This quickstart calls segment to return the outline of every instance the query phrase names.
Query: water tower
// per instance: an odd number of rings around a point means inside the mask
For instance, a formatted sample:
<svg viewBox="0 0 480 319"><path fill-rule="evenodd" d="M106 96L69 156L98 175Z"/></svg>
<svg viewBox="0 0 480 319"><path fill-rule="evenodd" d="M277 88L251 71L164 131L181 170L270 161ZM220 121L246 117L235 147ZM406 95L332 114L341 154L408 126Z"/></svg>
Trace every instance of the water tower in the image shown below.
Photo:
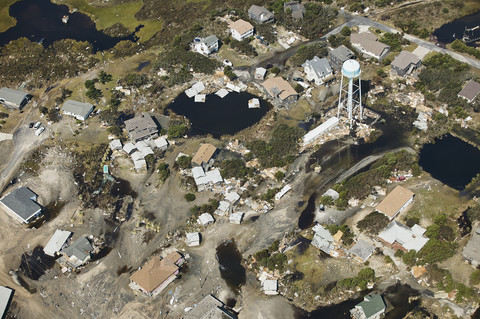
<svg viewBox="0 0 480 319"><path fill-rule="evenodd" d="M361 100L361 84L360 73L361 75L360 64L355 60L351 59L344 62L342 68L341 86L340 87L338 108L337 117L340 118L340 114L343 109L347 111L348 122L351 124L353 121L355 113L358 112L358 118L361 120L363 117L363 110ZM348 78L348 83L344 83L344 77Z"/></svg>

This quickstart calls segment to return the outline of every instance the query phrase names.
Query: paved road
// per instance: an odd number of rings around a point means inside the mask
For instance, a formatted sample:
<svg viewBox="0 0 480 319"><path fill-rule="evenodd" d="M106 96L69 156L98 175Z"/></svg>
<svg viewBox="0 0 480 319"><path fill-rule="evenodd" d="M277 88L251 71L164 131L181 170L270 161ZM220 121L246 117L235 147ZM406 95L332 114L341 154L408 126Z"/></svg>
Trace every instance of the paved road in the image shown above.
<svg viewBox="0 0 480 319"><path fill-rule="evenodd" d="M399 33L400 31L396 29L380 23L374 21L365 17L361 16L352 16L344 12L339 12L342 14L349 20L342 25L328 32L325 36L320 39L325 40L331 35L338 34L344 26L352 27L362 25L372 26L385 32L395 33ZM432 51L439 52L444 54L448 54L457 60L468 64L473 67L480 69L480 61L467 57L453 51L439 47L436 45L427 41L423 40L408 34L404 34L404 38L418 45L426 48Z"/></svg>

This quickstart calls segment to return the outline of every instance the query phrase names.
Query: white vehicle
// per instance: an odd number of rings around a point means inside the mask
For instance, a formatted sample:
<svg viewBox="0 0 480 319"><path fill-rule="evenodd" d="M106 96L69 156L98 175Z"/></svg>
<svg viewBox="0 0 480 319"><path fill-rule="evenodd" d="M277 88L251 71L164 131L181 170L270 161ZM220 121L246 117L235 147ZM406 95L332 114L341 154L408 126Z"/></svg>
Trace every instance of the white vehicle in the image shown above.
<svg viewBox="0 0 480 319"><path fill-rule="evenodd" d="M43 126L39 128L35 131L35 135L38 136L45 130L45 126L44 128Z"/></svg>
<svg viewBox="0 0 480 319"><path fill-rule="evenodd" d="M232 61L231 63L229 60L225 59L224 61L223 59L223 64L228 66L233 67Z"/></svg>
<svg viewBox="0 0 480 319"><path fill-rule="evenodd" d="M37 122L36 124L35 122L34 128L37 129L41 126L41 122Z"/></svg>

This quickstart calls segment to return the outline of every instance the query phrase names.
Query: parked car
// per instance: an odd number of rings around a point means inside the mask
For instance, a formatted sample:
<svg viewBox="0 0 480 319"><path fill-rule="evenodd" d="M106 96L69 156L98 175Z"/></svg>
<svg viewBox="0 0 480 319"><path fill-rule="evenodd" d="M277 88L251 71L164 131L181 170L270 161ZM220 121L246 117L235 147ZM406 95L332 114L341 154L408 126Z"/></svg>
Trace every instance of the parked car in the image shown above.
<svg viewBox="0 0 480 319"><path fill-rule="evenodd" d="M38 128L35 132L35 135L38 136L41 134L42 134L45 129L45 127L41 126L43 127Z"/></svg>
<svg viewBox="0 0 480 319"><path fill-rule="evenodd" d="M304 81L303 78L298 77L294 77L293 80L296 81L303 82Z"/></svg>
<svg viewBox="0 0 480 319"><path fill-rule="evenodd" d="M224 61L223 59L223 64L228 66L233 67L232 61L231 63L229 60L225 59Z"/></svg>
<svg viewBox="0 0 480 319"><path fill-rule="evenodd" d="M34 122L30 122L29 124L29 128L33 128L35 124Z"/></svg>
<svg viewBox="0 0 480 319"><path fill-rule="evenodd" d="M34 124L36 125L32 126L36 129L37 129L41 126L41 122L38 122Z"/></svg>

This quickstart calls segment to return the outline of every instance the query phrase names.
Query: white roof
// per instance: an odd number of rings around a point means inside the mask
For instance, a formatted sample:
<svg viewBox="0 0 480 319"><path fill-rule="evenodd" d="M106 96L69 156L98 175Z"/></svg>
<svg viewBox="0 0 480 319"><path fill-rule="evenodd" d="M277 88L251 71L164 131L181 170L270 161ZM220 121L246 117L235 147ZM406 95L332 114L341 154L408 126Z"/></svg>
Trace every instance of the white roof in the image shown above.
<svg viewBox="0 0 480 319"><path fill-rule="evenodd" d="M165 138L161 137L159 137L153 141L155 146L155 147L159 148L163 148L168 147L168 142Z"/></svg>
<svg viewBox="0 0 480 319"><path fill-rule="evenodd" d="M339 193L336 191L332 189L328 189L322 196L329 196L334 200L338 199L339 197Z"/></svg>
<svg viewBox="0 0 480 319"><path fill-rule="evenodd" d="M334 127L339 123L339 119L336 117L332 117L317 127L307 133L303 138L303 142L304 146L309 144L312 142L328 130Z"/></svg>
<svg viewBox="0 0 480 319"><path fill-rule="evenodd" d="M190 233L187 233L186 236L187 242L199 242L200 240L200 233L198 232L194 232Z"/></svg>
<svg viewBox="0 0 480 319"><path fill-rule="evenodd" d="M139 159L141 160L134 161L134 167L136 170L140 170L141 169L146 168L146 161L143 159Z"/></svg>
<svg viewBox="0 0 480 319"><path fill-rule="evenodd" d="M205 177L205 173L202 167L198 166L199 167L193 167L192 170L192 174L194 178L195 179L203 177Z"/></svg>
<svg viewBox="0 0 480 319"><path fill-rule="evenodd" d="M134 162L137 161L144 159L144 156L141 151L138 151L134 152L131 156L131 157Z"/></svg>
<svg viewBox="0 0 480 319"><path fill-rule="evenodd" d="M385 241L391 244L397 242L409 251L413 249L418 252L422 249L429 239L423 235L425 229L415 224L411 229L397 221L392 221L378 236Z"/></svg>
<svg viewBox="0 0 480 319"><path fill-rule="evenodd" d="M226 87L229 89L238 93L240 93L241 89L241 88L231 83L227 83Z"/></svg>
<svg viewBox="0 0 480 319"><path fill-rule="evenodd" d="M207 225L207 224L215 222L215 221L211 214L207 213L204 213L199 216L199 219L202 225Z"/></svg>
<svg viewBox="0 0 480 319"><path fill-rule="evenodd" d="M217 209L222 212L226 212L228 211L230 207L230 203L226 201L221 201L220 200L219 205Z"/></svg>
<svg viewBox="0 0 480 319"><path fill-rule="evenodd" d="M7 312L9 304L11 297L14 292L14 290L10 288L2 286L0 286L0 314L2 317L3 319L3 315Z"/></svg>
<svg viewBox="0 0 480 319"><path fill-rule="evenodd" d="M197 94L196 96L195 94L194 101L198 103L202 103L205 102L206 98L206 95L204 94Z"/></svg>
<svg viewBox="0 0 480 319"><path fill-rule="evenodd" d="M195 89L191 88L190 88L186 90L185 93L189 98L190 98L198 94L198 93Z"/></svg>
<svg viewBox="0 0 480 319"><path fill-rule="evenodd" d="M122 143L119 139L116 139L112 140L109 144L109 145L112 151L113 150L122 149Z"/></svg>
<svg viewBox="0 0 480 319"><path fill-rule="evenodd" d="M206 89L205 88L204 84L201 82L199 82L195 83L192 87L192 89L196 90L197 93L201 93L201 92Z"/></svg>
<svg viewBox="0 0 480 319"><path fill-rule="evenodd" d="M128 153L128 154L132 152L134 150L136 150L136 148L134 144L130 142L126 143L123 147L124 151Z"/></svg>
<svg viewBox="0 0 480 319"><path fill-rule="evenodd" d="M196 167L192 168L192 174L194 178L197 185L203 185L211 183L215 184L223 181L223 177L222 179L219 169L215 169L210 171L204 172L203 168L199 166L200 167Z"/></svg>
<svg viewBox="0 0 480 319"><path fill-rule="evenodd" d="M233 223L240 224L243 218L244 214L243 212L234 212L236 213L232 213L229 218L230 223Z"/></svg>
<svg viewBox="0 0 480 319"><path fill-rule="evenodd" d="M143 157L148 156L146 155L154 154L154 152L153 151L145 141L140 141L136 143L136 145L137 149L142 153ZM133 154L132 155L133 157Z"/></svg>
<svg viewBox="0 0 480 319"><path fill-rule="evenodd" d="M315 234L311 244L316 247L328 254L330 254L333 249L334 251L334 239L330 232L323 227L319 224L317 224L313 229L315 232Z"/></svg>
<svg viewBox="0 0 480 319"><path fill-rule="evenodd" d="M56 253L60 251L65 243L71 235L72 233L73 232L60 230L57 229L46 245L43 250L45 254L53 257Z"/></svg>
<svg viewBox="0 0 480 319"><path fill-rule="evenodd" d="M261 76L263 78L265 75L267 71L266 69L262 67L258 67L257 69L256 67L255 74L256 75Z"/></svg>
<svg viewBox="0 0 480 319"><path fill-rule="evenodd" d="M231 203L234 203L240 199L240 195L239 197L238 193L235 192L231 192L229 193L225 196L225 200Z"/></svg>
<svg viewBox="0 0 480 319"><path fill-rule="evenodd" d="M278 281L276 280L266 279L268 280L264 280L262 283L263 286L265 291L277 291L278 287Z"/></svg>
<svg viewBox="0 0 480 319"><path fill-rule="evenodd" d="M275 195L275 199L278 200L282 198L288 191L292 189L292 187L288 184L286 185Z"/></svg>
<svg viewBox="0 0 480 319"><path fill-rule="evenodd" d="M221 89L215 93L218 96L222 98L223 98L230 93L229 92L229 91L225 89L221 88L223 89Z"/></svg>

